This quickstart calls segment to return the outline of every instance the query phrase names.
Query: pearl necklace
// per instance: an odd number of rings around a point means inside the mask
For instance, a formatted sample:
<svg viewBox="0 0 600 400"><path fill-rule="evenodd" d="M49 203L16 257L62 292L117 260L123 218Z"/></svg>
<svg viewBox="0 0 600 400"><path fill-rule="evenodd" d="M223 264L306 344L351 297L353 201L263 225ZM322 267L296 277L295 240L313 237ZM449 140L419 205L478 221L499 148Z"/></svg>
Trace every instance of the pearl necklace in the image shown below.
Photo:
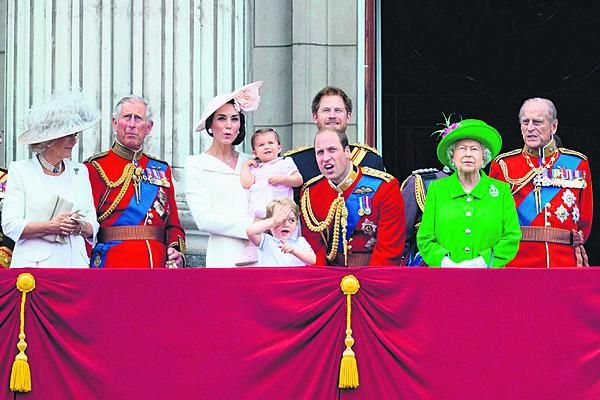
<svg viewBox="0 0 600 400"><path fill-rule="evenodd" d="M56 166L47 161L41 154L38 154L38 159L43 168L53 173L57 174L62 172L63 171L64 163L61 161L59 165L60 166Z"/></svg>

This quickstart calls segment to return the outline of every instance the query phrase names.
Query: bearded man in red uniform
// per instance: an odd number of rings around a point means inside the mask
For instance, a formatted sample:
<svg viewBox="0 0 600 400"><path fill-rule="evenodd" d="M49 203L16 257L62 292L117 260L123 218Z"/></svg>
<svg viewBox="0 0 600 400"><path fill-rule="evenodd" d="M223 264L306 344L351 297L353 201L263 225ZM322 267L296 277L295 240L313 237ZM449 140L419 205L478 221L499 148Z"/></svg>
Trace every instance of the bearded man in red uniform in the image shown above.
<svg viewBox="0 0 600 400"><path fill-rule="evenodd" d="M302 233L317 255L316 265L360 266L365 265L381 266L386 265L399 265L405 241L405 224L404 207L398 180L385 172L366 167L354 166L351 160L351 152L345 132L322 126L315 137L314 145L317 163L321 174L307 182L304 186L301 198Z"/></svg>
<svg viewBox="0 0 600 400"><path fill-rule="evenodd" d="M143 141L154 126L148 102L139 96L131 95L123 98L117 103L113 112L112 123L117 138L110 151L91 157L86 163L89 173L94 200L100 225L97 244L92 251L91 266L98 268L139 268L180 267L184 266L185 234L180 224L170 168L167 163L143 153Z"/></svg>
<svg viewBox="0 0 600 400"><path fill-rule="evenodd" d="M590 234L593 212L593 199L591 175L587 157L576 151L557 147L554 138L558 126L557 111L551 100L540 98L533 98L525 101L520 109L519 118L525 147L500 155L492 162L489 176L509 183L515 200L522 232L522 238L517 255L508 266L513 267L539 268L588 266L587 256L583 245Z"/></svg>

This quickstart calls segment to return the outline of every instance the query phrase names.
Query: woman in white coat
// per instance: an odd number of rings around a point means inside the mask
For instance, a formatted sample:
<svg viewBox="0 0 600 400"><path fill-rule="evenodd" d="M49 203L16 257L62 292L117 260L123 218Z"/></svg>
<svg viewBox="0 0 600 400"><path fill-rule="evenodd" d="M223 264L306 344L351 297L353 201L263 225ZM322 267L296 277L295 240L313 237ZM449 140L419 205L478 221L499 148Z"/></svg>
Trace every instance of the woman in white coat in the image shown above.
<svg viewBox="0 0 600 400"><path fill-rule="evenodd" d="M84 240L92 243L98 230L98 226L87 169L83 164L69 160L80 132L97 124L101 115L85 100L80 92L72 92L61 96L54 96L47 103L31 108L27 120L28 129L19 136L19 143L28 144L34 156L30 159L13 162L10 166L3 209L2 226L5 234L16 242L10 267L89 267L89 261Z"/></svg>
<svg viewBox="0 0 600 400"><path fill-rule="evenodd" d="M209 233L206 258L206 267L233 267L243 254L247 227L254 221L247 213L248 206L247 196L240 182L240 175L243 163L253 157L236 151L234 146L241 143L245 136L245 116L242 112L256 111L260 98L257 91L263 82L259 81L245 86L229 94L216 96L210 102L195 131L205 130L214 139L211 145L203 154L188 156L185 165L185 187L186 199L193 217L199 230Z"/></svg>

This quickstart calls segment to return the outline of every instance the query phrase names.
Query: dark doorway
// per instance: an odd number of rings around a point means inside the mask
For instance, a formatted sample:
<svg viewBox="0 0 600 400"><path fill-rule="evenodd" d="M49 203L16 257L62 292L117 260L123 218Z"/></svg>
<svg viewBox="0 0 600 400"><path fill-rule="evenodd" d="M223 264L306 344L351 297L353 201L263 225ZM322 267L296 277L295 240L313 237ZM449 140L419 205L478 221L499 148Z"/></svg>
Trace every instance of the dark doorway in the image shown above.
<svg viewBox="0 0 600 400"><path fill-rule="evenodd" d="M565 147L583 152L589 158L593 176L595 201L599 203L600 173L600 146L594 138L597 133L600 114L600 37L600 2L537 1L524 2L466 1L447 2L427 0L415 1L381 0L382 64L382 120L384 158L388 171L401 179L417 168L441 167L435 155L436 142L431 133L440 128L436 124L443 121L442 113L482 119L497 128L503 136L503 152L523 146L517 119L518 110L524 99L531 97L549 97L557 105L559 120L559 133ZM600 219L596 211L591 235L587 246L591 265L600 265Z"/></svg>

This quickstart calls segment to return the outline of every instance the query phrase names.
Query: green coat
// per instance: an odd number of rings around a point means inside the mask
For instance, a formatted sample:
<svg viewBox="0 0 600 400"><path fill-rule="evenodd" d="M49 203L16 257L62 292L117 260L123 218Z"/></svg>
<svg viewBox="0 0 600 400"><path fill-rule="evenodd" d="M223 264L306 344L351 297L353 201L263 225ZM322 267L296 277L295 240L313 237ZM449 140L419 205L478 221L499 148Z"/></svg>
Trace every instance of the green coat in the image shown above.
<svg viewBox="0 0 600 400"><path fill-rule="evenodd" d="M481 170L481 179L471 193L467 194L460 184L457 173L431 183L426 196L424 213L417 235L417 244L421 255L428 266L440 266L443 257L447 255L454 262L460 262L482 256L488 265L495 267L502 267L514 258L518 250L521 234L519 223L514 201L508 184L489 177Z"/></svg>

